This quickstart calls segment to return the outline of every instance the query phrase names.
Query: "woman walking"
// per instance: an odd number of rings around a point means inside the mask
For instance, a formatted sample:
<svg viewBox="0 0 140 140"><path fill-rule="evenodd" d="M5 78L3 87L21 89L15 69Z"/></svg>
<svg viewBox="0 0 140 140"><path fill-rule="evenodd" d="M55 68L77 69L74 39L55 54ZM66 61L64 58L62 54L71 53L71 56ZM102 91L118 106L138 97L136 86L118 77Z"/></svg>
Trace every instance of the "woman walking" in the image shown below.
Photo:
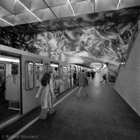
<svg viewBox="0 0 140 140"><path fill-rule="evenodd" d="M48 112L49 110L50 114L50 115L55 113L54 108L53 110L52 99L52 95L53 93L50 86L50 73L45 73L42 78L41 81L41 85L38 92L37 93L36 98L40 96L38 95L41 95L41 112L39 116L39 119L43 120L47 118Z"/></svg>

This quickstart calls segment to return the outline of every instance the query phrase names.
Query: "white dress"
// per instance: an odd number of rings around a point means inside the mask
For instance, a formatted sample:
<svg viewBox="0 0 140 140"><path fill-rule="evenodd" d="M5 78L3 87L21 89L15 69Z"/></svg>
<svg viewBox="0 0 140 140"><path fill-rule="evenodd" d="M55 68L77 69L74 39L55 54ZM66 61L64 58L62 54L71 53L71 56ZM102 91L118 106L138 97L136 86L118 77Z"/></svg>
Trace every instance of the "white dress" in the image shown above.
<svg viewBox="0 0 140 140"><path fill-rule="evenodd" d="M41 108L44 109L51 108L51 96L50 85L46 85L48 86L42 87L43 89L41 95Z"/></svg>

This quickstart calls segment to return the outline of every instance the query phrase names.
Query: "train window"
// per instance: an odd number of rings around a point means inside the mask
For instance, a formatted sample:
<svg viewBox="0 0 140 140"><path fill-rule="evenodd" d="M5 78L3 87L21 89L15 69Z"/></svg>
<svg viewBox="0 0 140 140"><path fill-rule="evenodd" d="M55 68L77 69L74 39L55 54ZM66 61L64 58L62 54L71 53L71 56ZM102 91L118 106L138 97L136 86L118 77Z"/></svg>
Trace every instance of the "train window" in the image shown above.
<svg viewBox="0 0 140 140"><path fill-rule="evenodd" d="M39 87L40 85L41 80L43 75L43 64L41 63L35 63L36 71L36 87Z"/></svg>
<svg viewBox="0 0 140 140"><path fill-rule="evenodd" d="M6 74L6 65L2 63L0 63L0 75L5 78Z"/></svg>
<svg viewBox="0 0 140 140"><path fill-rule="evenodd" d="M17 69L19 69L19 65L17 64L12 63L14 64L12 64L11 73L12 75L16 75L19 74L19 70Z"/></svg>
<svg viewBox="0 0 140 140"><path fill-rule="evenodd" d="M4 80L5 82L6 76L6 65L2 63L0 63L0 90L1 92L1 87L4 82L5 84Z"/></svg>
<svg viewBox="0 0 140 140"><path fill-rule="evenodd" d="M47 63L45 63L44 72L48 72L49 70L49 64Z"/></svg>
<svg viewBox="0 0 140 140"><path fill-rule="evenodd" d="M54 71L54 69L59 76L59 64L51 62L50 65L50 71Z"/></svg>
<svg viewBox="0 0 140 140"><path fill-rule="evenodd" d="M67 80L67 67L63 66L63 80Z"/></svg>
<svg viewBox="0 0 140 140"><path fill-rule="evenodd" d="M68 67L67 71L68 77L69 80L70 78L70 76L71 72L70 67Z"/></svg>
<svg viewBox="0 0 140 140"><path fill-rule="evenodd" d="M64 67L60 66L60 78L64 77L63 76L63 68Z"/></svg>
<svg viewBox="0 0 140 140"><path fill-rule="evenodd" d="M76 72L75 66L71 66L71 74L72 78L75 70Z"/></svg>
<svg viewBox="0 0 140 140"><path fill-rule="evenodd" d="M25 72L26 77L25 75L26 85L25 83L26 87L25 85L26 90L30 90L33 89L34 85L34 76L33 72L34 72L33 62L26 61L25 64L26 72L25 70L26 74Z"/></svg>

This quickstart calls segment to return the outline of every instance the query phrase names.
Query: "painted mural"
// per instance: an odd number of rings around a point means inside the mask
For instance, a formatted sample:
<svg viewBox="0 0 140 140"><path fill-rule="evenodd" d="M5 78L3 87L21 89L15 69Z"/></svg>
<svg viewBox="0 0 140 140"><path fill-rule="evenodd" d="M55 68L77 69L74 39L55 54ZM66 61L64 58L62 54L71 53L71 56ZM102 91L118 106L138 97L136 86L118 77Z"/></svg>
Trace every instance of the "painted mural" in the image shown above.
<svg viewBox="0 0 140 140"><path fill-rule="evenodd" d="M117 11L113 11L103 12L85 15L74 17L62 19L53 20L36 23L27 24L10 27L0 28L0 44L6 45L15 48L33 53L58 60L62 60L66 61L70 63L82 63L87 62L85 63L98 62L109 62L118 66L122 59L127 57L127 52L129 45L133 40L131 40L137 31L137 27L138 17L140 13L140 7L134 7L132 8L122 9Z"/></svg>

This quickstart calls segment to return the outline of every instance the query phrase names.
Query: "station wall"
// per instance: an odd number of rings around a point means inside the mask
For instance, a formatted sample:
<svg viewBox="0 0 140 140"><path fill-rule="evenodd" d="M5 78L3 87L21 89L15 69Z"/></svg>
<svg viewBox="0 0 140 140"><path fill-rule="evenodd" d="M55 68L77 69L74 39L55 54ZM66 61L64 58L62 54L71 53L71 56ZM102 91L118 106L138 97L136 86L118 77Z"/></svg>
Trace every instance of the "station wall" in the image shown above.
<svg viewBox="0 0 140 140"><path fill-rule="evenodd" d="M120 71L115 84L115 88L116 90L130 106L135 110L138 115L140 115L140 31L139 33L136 40L134 45L132 49L129 57L127 61L127 62L124 67L121 67Z"/></svg>

